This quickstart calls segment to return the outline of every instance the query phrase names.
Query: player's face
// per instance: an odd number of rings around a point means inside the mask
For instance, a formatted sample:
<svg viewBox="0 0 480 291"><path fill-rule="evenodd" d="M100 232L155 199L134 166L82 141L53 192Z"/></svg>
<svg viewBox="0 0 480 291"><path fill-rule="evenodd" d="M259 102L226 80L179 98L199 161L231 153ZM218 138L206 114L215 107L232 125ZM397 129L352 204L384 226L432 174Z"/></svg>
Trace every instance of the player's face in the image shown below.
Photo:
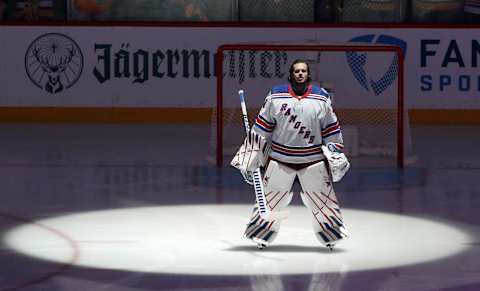
<svg viewBox="0 0 480 291"><path fill-rule="evenodd" d="M303 63L298 63L293 65L293 78L295 83L305 83L308 79L308 69L307 64Z"/></svg>

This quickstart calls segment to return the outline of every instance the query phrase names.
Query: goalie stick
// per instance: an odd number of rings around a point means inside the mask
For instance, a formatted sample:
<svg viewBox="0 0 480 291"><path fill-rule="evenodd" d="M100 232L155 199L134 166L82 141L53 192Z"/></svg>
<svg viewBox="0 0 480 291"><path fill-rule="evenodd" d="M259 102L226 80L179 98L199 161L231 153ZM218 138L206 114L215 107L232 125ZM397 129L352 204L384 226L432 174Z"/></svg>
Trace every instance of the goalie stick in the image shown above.
<svg viewBox="0 0 480 291"><path fill-rule="evenodd" d="M261 173L260 168L257 168L253 173L253 183L256 199L258 205L260 217L266 220L285 219L288 215L288 211L271 211L268 206L264 191ZM245 130L247 135L248 135L250 131L250 127L247 112L244 90L239 90L238 92L240 99L241 106L242 112L242 116Z"/></svg>

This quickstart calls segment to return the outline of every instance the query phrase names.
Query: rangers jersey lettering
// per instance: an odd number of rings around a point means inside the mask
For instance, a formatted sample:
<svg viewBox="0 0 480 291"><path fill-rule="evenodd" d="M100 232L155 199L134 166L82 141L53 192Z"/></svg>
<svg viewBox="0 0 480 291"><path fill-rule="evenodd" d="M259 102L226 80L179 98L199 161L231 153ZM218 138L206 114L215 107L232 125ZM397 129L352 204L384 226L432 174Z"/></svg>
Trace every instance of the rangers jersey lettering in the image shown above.
<svg viewBox="0 0 480 291"><path fill-rule="evenodd" d="M293 91L289 84L277 86L272 88L263 105L252 129L266 138L271 140L271 151L270 156L274 159L288 163L306 163L316 161L324 158L321 147L321 144L334 143L340 151L343 147L343 141L340 124L331 106L328 93L322 88L310 85L306 93L301 96L297 96Z"/></svg>

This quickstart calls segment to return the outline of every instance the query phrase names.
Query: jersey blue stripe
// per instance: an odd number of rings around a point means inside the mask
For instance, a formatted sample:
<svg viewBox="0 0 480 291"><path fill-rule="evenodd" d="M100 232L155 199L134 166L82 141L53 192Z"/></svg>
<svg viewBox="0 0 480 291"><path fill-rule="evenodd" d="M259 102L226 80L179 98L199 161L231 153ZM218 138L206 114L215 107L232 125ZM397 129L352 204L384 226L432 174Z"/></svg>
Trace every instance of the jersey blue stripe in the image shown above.
<svg viewBox="0 0 480 291"><path fill-rule="evenodd" d="M264 127L257 123L255 123L255 126L264 131L268 133L271 133L273 129L268 129Z"/></svg>
<svg viewBox="0 0 480 291"><path fill-rule="evenodd" d="M287 146L283 144L278 143L272 140L272 144L277 145L281 147L282 147L293 150L305 150L317 148L321 148L321 145L314 145L305 147L301 147Z"/></svg>
<svg viewBox="0 0 480 291"><path fill-rule="evenodd" d="M338 129L336 130L331 132L323 136L322 137L322 138L326 138L333 135L339 134L341 131L342 130Z"/></svg>
<svg viewBox="0 0 480 291"><path fill-rule="evenodd" d="M273 126L275 126L275 123L268 121L262 116L260 115L258 115L259 120L260 119L268 125Z"/></svg>
<svg viewBox="0 0 480 291"><path fill-rule="evenodd" d="M276 153L286 156L295 157L303 157L317 155L321 155L322 153L321 151L309 153L304 154L302 153L294 153L296 154L289 153L285 153L274 148L271 149L271 150Z"/></svg>

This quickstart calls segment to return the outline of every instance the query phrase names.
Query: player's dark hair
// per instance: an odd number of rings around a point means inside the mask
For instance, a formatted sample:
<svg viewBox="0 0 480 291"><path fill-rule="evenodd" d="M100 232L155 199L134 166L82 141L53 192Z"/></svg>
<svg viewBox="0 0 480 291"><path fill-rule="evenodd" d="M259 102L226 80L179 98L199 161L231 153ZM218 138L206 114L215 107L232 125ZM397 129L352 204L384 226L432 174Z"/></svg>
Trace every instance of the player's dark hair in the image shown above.
<svg viewBox="0 0 480 291"><path fill-rule="evenodd" d="M294 65L301 63L302 63L306 64L307 68L307 72L308 76L307 81L308 84L311 80L310 66L309 66L308 62L302 59L296 59L291 65L289 71L288 81L291 83L292 83L294 79L293 77Z"/></svg>

